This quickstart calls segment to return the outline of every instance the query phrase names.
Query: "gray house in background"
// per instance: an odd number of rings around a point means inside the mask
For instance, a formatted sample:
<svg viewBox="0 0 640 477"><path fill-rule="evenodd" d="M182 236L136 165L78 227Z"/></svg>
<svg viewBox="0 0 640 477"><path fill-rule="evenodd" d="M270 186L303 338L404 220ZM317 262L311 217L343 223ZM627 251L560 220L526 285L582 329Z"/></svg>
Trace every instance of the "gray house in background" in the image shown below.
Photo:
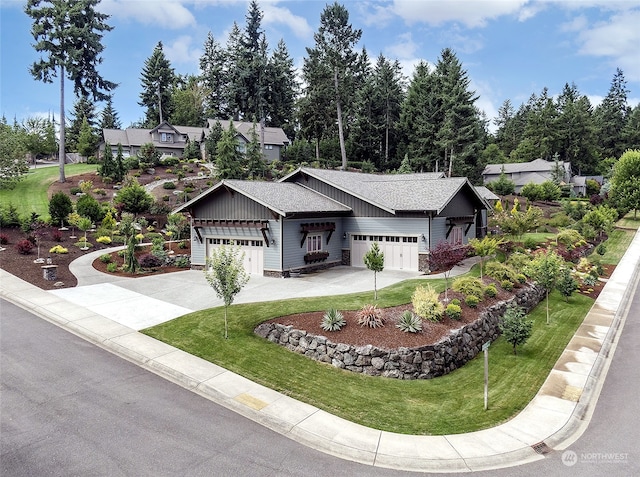
<svg viewBox="0 0 640 477"><path fill-rule="evenodd" d="M290 144L289 139L281 128L271 127L264 127L259 123L233 121L233 126L237 132L238 148L243 154L246 150L246 146L252 139L253 133L255 132L258 142L263 145L263 155L268 162L281 159L284 148ZM228 130L232 120L208 119L208 129L210 130L214 127L216 123L220 124L223 130Z"/></svg>
<svg viewBox="0 0 640 477"><path fill-rule="evenodd" d="M300 168L277 182L224 180L175 210L188 213L191 221L191 262L194 267L204 266L206 257L217 247L227 244L238 244L245 254L245 268L249 273L288 277L291 270L312 270L339 265L364 267L363 256L376 241L385 255L385 268L418 271L428 271L428 250L444 239L454 243L466 243L469 239L486 234L486 210L488 205L466 178L445 178L439 173L384 175L306 168Z"/></svg>
<svg viewBox="0 0 640 477"><path fill-rule="evenodd" d="M122 144L124 156L136 156L142 144L153 143L156 148L162 155L169 156L181 157L183 153L188 141L195 142L199 144L203 142L207 132L206 128L202 128L183 126L174 126L165 121L152 129L135 128L119 129L103 129L103 142L99 149L103 151L106 143L110 144L113 153L116 154L118 144Z"/></svg>
<svg viewBox="0 0 640 477"><path fill-rule="evenodd" d="M507 178L515 183L515 192L520 193L523 186L529 183L540 184L549 180L553 180L553 172L556 165L555 161L546 161L542 159L537 159L531 162L521 163L488 164L482 172L483 182L486 185L491 182L498 180L503 172ZM563 170L563 177L562 181L568 185L571 181L571 166L570 162L561 162L559 163Z"/></svg>

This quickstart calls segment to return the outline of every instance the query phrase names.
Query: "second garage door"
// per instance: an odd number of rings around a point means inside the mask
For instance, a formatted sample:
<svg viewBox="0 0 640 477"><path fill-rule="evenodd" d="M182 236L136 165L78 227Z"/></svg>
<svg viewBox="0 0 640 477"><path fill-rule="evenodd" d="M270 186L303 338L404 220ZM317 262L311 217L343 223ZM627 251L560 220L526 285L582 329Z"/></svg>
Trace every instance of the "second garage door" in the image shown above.
<svg viewBox="0 0 640 477"><path fill-rule="evenodd" d="M365 267L364 262L364 256L370 250L372 243L377 242L381 250L384 254L384 268L390 269L418 271L418 238L414 236L385 236L363 235L353 235L351 242L351 255L352 265L356 267Z"/></svg>

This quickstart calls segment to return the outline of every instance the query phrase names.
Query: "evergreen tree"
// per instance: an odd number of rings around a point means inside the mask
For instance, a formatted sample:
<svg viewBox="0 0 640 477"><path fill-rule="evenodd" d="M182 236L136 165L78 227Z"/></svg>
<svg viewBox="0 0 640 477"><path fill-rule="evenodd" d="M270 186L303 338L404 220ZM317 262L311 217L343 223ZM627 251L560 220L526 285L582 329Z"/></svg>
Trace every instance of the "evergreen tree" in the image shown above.
<svg viewBox="0 0 640 477"><path fill-rule="evenodd" d="M97 71L97 67L102 61L101 54L104 49L102 40L104 32L112 31L112 27L105 22L110 17L95 10L99 0L77 0L72 2L28 0L24 11L33 21L31 33L35 40L34 50L44 55L30 67L30 72L35 79L50 84L56 76L60 79L60 132L59 155L60 167L59 182L65 182L64 164L66 159L65 136L65 123L64 79L67 78L74 82L74 90L77 96L86 97L92 96L94 100L103 100L108 97L107 93L114 89L117 85L104 79Z"/></svg>
<svg viewBox="0 0 640 477"><path fill-rule="evenodd" d="M494 119L494 123L498 128L496 132L496 143L502 152L503 156L508 157L511 152L517 147L520 138L516 131L515 110L510 100L506 99L498 110L498 116Z"/></svg>
<svg viewBox="0 0 640 477"><path fill-rule="evenodd" d="M241 53L238 57L238 62L234 65L239 74L239 100L241 117L245 119L250 118L264 119L266 110L266 82L265 73L267 65L267 42L261 26L263 15L256 0L251 0L246 16L246 23L244 34L240 37Z"/></svg>
<svg viewBox="0 0 640 477"><path fill-rule="evenodd" d="M640 150L640 103L632 109L622 134L622 139L626 149L633 149Z"/></svg>
<svg viewBox="0 0 640 477"><path fill-rule="evenodd" d="M70 151L78 152L78 145L83 124L85 118L93 135L98 135L97 121L95 108L95 104L87 97L78 97L74 103L73 111L69 116L71 120L68 128L66 128L66 148Z"/></svg>
<svg viewBox="0 0 640 477"><path fill-rule="evenodd" d="M158 42L151 56L145 62L141 74L141 78L142 91L139 96L141 100L138 104L146 108L145 115L144 126L148 128L152 128L164 121L170 121L174 108L171 100L176 79L175 73L169 61L164 54L162 42Z"/></svg>
<svg viewBox="0 0 640 477"><path fill-rule="evenodd" d="M614 76L608 94L594 112L597 131L597 141L601 149L601 157L620 157L624 150L624 142L622 135L625 128L629 112L627 104L627 95L629 91L626 85L626 80L622 71L618 68Z"/></svg>
<svg viewBox="0 0 640 477"><path fill-rule="evenodd" d="M295 135L294 120L294 111L296 95L299 87L296 78L296 72L294 67L293 60L290 56L285 43L282 39L278 44L271 57L267 67L267 94L267 99L268 109L266 119L266 126L281 127L292 141Z"/></svg>
<svg viewBox="0 0 640 477"><path fill-rule="evenodd" d="M173 91L171 100L174 110L170 120L174 124L183 126L202 127L205 123L204 107L205 95L204 89L199 82L197 77L192 75L177 78L176 85Z"/></svg>
<svg viewBox="0 0 640 477"><path fill-rule="evenodd" d="M256 125L254 122L254 126L251 130L251 134L250 141L247 145L245 156L245 160L247 168L247 177L251 179L264 178L266 171L266 163L263 155L261 146L256 129Z"/></svg>
<svg viewBox="0 0 640 477"><path fill-rule="evenodd" d="M222 137L223 131L220 123L215 121L214 126L210 128L209 133L205 140L205 150L206 158L209 162L214 163L216 162L217 152L217 146Z"/></svg>
<svg viewBox="0 0 640 477"><path fill-rule="evenodd" d="M78 153L82 156L86 158L92 155L96 151L99 140L97 136L92 130L86 118L84 118L81 127L76 148Z"/></svg>
<svg viewBox="0 0 640 477"><path fill-rule="evenodd" d="M226 46L226 53L227 65L226 70L227 74L226 79L226 91L225 95L226 111L226 117L235 120L241 120L242 118L244 92L243 89L243 76L239 66L243 60L243 47L242 32L235 21L229 34Z"/></svg>
<svg viewBox="0 0 640 477"><path fill-rule="evenodd" d="M533 95L530 100L525 130L523 139L529 139L532 149L533 156L525 157L520 157L525 162L540 158L549 160L557 150L557 133L558 127L557 110L553 98L549 95L548 88L545 87L539 96Z"/></svg>
<svg viewBox="0 0 640 477"><path fill-rule="evenodd" d="M11 189L16 185L29 170L25 157L27 150L22 139L23 131L19 126L13 127L8 124L4 116L0 122L0 189Z"/></svg>
<svg viewBox="0 0 640 477"><path fill-rule="evenodd" d="M112 151L110 143L106 142L102 158L102 164L98 168L98 173L102 178L106 178L113 179L115 168L116 170L116 164L114 160Z"/></svg>
<svg viewBox="0 0 640 477"><path fill-rule="evenodd" d="M310 61L312 57L317 56L317 65L325 69L326 73L319 77L331 80L332 102L335 108L340 145L342 164L342 169L346 169L347 163L343 117L343 106L350 98L358 61L358 53L353 49L361 38L362 30L354 29L349 22L349 14L346 8L336 2L331 5L327 5L321 14L320 25L318 32L314 34L315 48L307 48L308 58L305 58L305 62Z"/></svg>
<svg viewBox="0 0 640 477"><path fill-rule="evenodd" d="M99 124L98 126L100 130L105 129L120 129L122 126L117 113L113 107L112 98L110 97L106 100L106 104L101 113L100 118Z"/></svg>
<svg viewBox="0 0 640 477"><path fill-rule="evenodd" d="M112 178L113 178L114 182L119 183L123 181L126 175L127 171L124 161L122 144L118 143L117 147L117 151L115 159L115 165Z"/></svg>
<svg viewBox="0 0 640 477"><path fill-rule="evenodd" d="M238 151L237 132L232 122L230 122L229 129L223 132L220 140L217 145L216 154L216 162L217 174L220 179L240 179L242 176L242 168L241 164L242 158L242 154Z"/></svg>
<svg viewBox="0 0 640 477"><path fill-rule="evenodd" d="M212 33L209 32L205 41L203 54L199 61L204 98L204 116L207 118L225 118L229 117L225 91L226 91L227 75L226 67L227 61L227 55L225 51L215 39Z"/></svg>
<svg viewBox="0 0 640 477"><path fill-rule="evenodd" d="M570 85L565 84L563 91L556 102L559 114L557 123L558 149L561 160L571 162L573 169L582 174L596 173L597 160L595 140L595 128L593 122L593 111L589 100L585 95L580 95L575 84Z"/></svg>

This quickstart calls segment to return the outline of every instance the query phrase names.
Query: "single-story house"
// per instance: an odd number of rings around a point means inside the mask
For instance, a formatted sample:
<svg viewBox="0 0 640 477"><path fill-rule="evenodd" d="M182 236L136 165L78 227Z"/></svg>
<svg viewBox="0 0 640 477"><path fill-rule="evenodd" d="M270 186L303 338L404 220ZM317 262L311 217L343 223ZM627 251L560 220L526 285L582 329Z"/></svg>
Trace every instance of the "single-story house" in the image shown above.
<svg viewBox="0 0 640 477"><path fill-rule="evenodd" d="M253 132L255 132L258 140L263 146L263 155L268 162L275 160L280 160L283 150L291 143L282 128L262 126L260 123L233 121L234 128L237 132L237 138L240 152L245 152L247 144L252 140ZM223 130L228 130L232 120L208 119L208 126L210 131L216 123L220 124Z"/></svg>
<svg viewBox="0 0 640 477"><path fill-rule="evenodd" d="M187 141L195 142L201 144L206 136L207 132L206 128L202 128L183 126L174 126L165 121L152 129L135 128L119 129L103 129L103 141L100 147L101 152L107 143L109 143L114 154L116 153L118 144L122 144L124 157L135 156L139 151L141 146L148 143L153 143L158 151L163 155L170 156L181 157L187 144Z"/></svg>
<svg viewBox="0 0 640 477"><path fill-rule="evenodd" d="M586 180L593 180L597 182L601 187L604 182L604 177L600 175L601 176L574 176L572 179L573 192L578 196L587 196L587 191Z"/></svg>
<svg viewBox="0 0 640 477"><path fill-rule="evenodd" d="M486 233L486 202L466 178L443 178L440 173L381 175L301 167L277 182L224 180L178 208L174 212L187 212L191 222L191 262L193 267L203 267L212 250L224 244L238 244L245 253L245 268L249 273L273 276L288 276L292 270L311 270L338 265L365 267L363 257L375 241L384 253L384 268L427 272L429 250L442 240L460 244Z"/></svg>
<svg viewBox="0 0 640 477"><path fill-rule="evenodd" d="M548 161L541 159L537 159L530 162L522 163L488 164L484 169L482 173L483 181L485 185L491 182L498 180L503 172L507 178L515 183L515 192L520 193L523 186L529 183L541 184L546 181L553 180L553 172L556 165L556 161ZM570 162L563 162L559 162L563 170L563 175L562 182L567 184L571 182L571 166Z"/></svg>

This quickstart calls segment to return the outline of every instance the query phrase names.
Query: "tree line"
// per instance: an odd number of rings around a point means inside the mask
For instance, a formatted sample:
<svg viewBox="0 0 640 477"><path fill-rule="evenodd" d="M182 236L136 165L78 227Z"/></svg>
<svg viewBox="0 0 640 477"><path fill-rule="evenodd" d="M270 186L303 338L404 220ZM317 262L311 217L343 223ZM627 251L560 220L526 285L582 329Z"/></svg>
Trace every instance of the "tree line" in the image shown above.
<svg viewBox="0 0 640 477"><path fill-rule="evenodd" d="M145 115L131 126L154 128L162 119L183 126L204 126L207 118L242 120L283 128L292 142L284 154L284 160L295 164L312 163L326 167L355 167L371 171L444 171L452 175L467 176L477 184L487 163L522 162L556 156L572 163L575 172L586 174L607 173L612 163L628 148L640 148L640 106L628 106L629 91L622 70L615 71L609 92L596 108L575 84L567 84L555 99L546 87L517 108L507 99L500 107L493 134L487 117L477 106L478 95L471 88L468 74L453 49L445 48L434 63L420 62L410 78L405 77L398 61L380 54L372 60L365 48L358 47L362 32L350 23L348 10L339 3L328 4L323 11L313 45L308 47L299 77L283 39L271 50L261 25L262 13L256 0L249 4L243 28L235 22L224 45L209 33L204 43L199 75L178 75L165 55L160 41L142 67L140 102ZM113 83L94 81L74 88L77 97L66 137L70 150L97 148L103 127L121 127L111 101ZM111 29L101 16L93 31L101 34ZM34 20L48 12L35 13L35 0L28 3ZM78 0L89 12L97 0ZM98 119L95 100L107 101ZM72 78L87 74L76 67L70 74ZM34 29L34 37L53 33ZM93 67L99 65L99 52L96 48ZM209 147L210 155L215 156L216 147ZM91 79L99 74L89 68ZM32 71L37 79L48 79ZM60 3L56 8L72 8Z"/></svg>

